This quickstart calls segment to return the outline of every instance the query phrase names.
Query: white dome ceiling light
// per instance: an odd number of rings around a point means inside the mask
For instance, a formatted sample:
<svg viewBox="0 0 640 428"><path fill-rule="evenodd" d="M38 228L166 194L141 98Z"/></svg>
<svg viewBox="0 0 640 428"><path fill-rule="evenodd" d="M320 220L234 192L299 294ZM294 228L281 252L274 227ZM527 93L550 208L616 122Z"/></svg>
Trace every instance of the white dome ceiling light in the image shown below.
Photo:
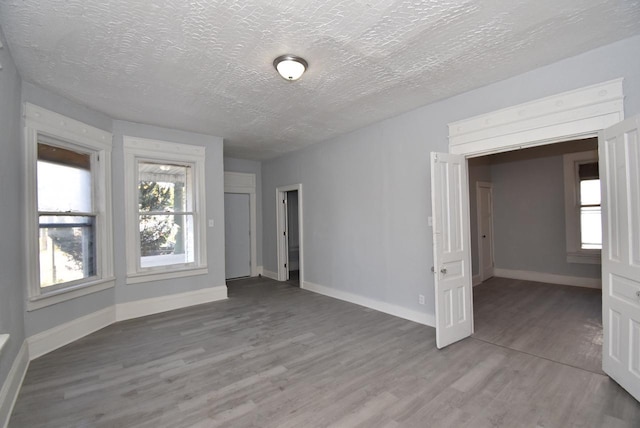
<svg viewBox="0 0 640 428"><path fill-rule="evenodd" d="M285 80L292 81L298 80L306 70L308 67L308 63L302 58L295 55L285 54L275 59L273 63L274 66L278 72Z"/></svg>

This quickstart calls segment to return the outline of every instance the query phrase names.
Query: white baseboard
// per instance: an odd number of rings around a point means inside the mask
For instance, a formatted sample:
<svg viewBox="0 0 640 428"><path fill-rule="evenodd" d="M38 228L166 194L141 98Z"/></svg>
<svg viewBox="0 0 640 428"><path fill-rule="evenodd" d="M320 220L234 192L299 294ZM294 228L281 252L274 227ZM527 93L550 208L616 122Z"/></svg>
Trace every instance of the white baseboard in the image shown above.
<svg viewBox="0 0 640 428"><path fill-rule="evenodd" d="M371 299L361 296L327 287L307 281L304 281L302 288L311 291L330 297L356 304L362 306L412 321L429 326L435 327L435 317L429 314L416 311L392 304Z"/></svg>
<svg viewBox="0 0 640 428"><path fill-rule="evenodd" d="M227 295L227 289L226 285L187 292L117 304L57 326L29 337L27 340L29 348L29 359L32 360L112 324L116 322L195 305L226 299Z"/></svg>
<svg viewBox="0 0 640 428"><path fill-rule="evenodd" d="M482 283L482 280L480 274L478 274L472 276L472 286L474 286L474 287Z"/></svg>
<svg viewBox="0 0 640 428"><path fill-rule="evenodd" d="M121 321L141 317L158 313L210 302L227 299L227 287L224 285L209 288L146 299L139 300L117 304L115 311L115 321Z"/></svg>
<svg viewBox="0 0 640 428"><path fill-rule="evenodd" d="M263 266L258 266L257 269L257 275L264 275L264 270Z"/></svg>
<svg viewBox="0 0 640 428"><path fill-rule="evenodd" d="M553 274L528 271L494 268L494 275L497 277L524 280L563 285L574 286L590 288L601 289L602 285L600 278L591 278L570 276Z"/></svg>
<svg viewBox="0 0 640 428"><path fill-rule="evenodd" d="M22 344L20 350L15 358L6 378L0 390L0 427L6 428L25 376L29 363L29 349L26 339Z"/></svg>
<svg viewBox="0 0 640 428"><path fill-rule="evenodd" d="M115 313L113 305L109 307L65 323L36 334L27 338L29 349L29 359L32 360L92 333L113 323L115 319Z"/></svg>
<svg viewBox="0 0 640 428"><path fill-rule="evenodd" d="M274 272L267 270L263 270L263 276L274 280L278 280L278 274L275 272Z"/></svg>

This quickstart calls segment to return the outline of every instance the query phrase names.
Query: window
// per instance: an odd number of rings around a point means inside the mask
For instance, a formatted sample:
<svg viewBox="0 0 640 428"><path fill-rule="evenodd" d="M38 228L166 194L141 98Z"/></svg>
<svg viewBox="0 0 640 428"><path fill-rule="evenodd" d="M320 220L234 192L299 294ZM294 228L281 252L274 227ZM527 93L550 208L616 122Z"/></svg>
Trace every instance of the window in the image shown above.
<svg viewBox="0 0 640 428"><path fill-rule="evenodd" d="M97 215L94 211L93 194L92 162L91 154L63 148L64 143L50 140L40 136L38 140L37 183L37 199L39 223L39 276L41 289L59 288L71 283L93 277L97 274L97 261L95 255L95 228Z"/></svg>
<svg viewBox="0 0 640 428"><path fill-rule="evenodd" d="M28 309L32 310L85 294L101 290L114 285L112 265L112 248L109 183L110 173L111 134L30 104L26 104L26 153L28 161L26 182L28 191L27 204L27 250L30 255L28 273Z"/></svg>
<svg viewBox="0 0 640 428"><path fill-rule="evenodd" d="M185 145L125 137L125 193L127 200L127 255L128 283L134 283L206 273L206 252L204 200L204 147Z"/></svg>
<svg viewBox="0 0 640 428"><path fill-rule="evenodd" d="M565 215L567 250L567 261L574 263L600 263L602 243L601 206L599 170L598 156L597 151L588 151L564 155L565 199Z"/></svg>

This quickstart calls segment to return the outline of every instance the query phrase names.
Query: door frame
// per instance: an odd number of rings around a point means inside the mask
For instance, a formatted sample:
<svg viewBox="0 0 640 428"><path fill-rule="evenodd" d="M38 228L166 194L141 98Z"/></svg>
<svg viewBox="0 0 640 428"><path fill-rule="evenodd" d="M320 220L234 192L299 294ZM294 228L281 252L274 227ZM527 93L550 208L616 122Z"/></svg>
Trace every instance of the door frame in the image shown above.
<svg viewBox="0 0 640 428"><path fill-rule="evenodd" d="M480 188L488 188L490 192L491 196L491 238L490 246L492 254L494 255L494 262L495 262L494 239L493 214L493 187L492 182L476 181L476 205L477 227L477 234L478 256L480 281L482 282L488 279L485 275L483 268L484 264L484 255L482 243L481 216L480 203L481 205Z"/></svg>
<svg viewBox="0 0 640 428"><path fill-rule="evenodd" d="M304 242L303 204L303 194L302 183L292 185L280 186L276 188L276 211L277 261L278 265L277 276L277 281L286 281L288 267L285 267L285 261L288 263L287 247L283 238L286 226L285 221L287 214L285 207L282 201L288 191L298 191L298 210L299 256L299 278L300 288L304 288Z"/></svg>
<svg viewBox="0 0 640 428"><path fill-rule="evenodd" d="M448 124L449 132L449 153L463 155L468 159L482 156L561 142L598 137L599 131L624 120L624 108L623 79L619 78L605 82L554 95ZM470 231L462 238L467 244L466 250L471 258ZM461 184L462 190L468 192L469 186L468 181ZM469 316L474 317L472 304L469 308ZM434 286L434 300L437 304L436 290Z"/></svg>
<svg viewBox="0 0 640 428"><path fill-rule="evenodd" d="M250 274L252 278L258 275L257 258L257 214L256 191L256 175L253 173L244 173L224 171L224 193L249 194L250 224Z"/></svg>

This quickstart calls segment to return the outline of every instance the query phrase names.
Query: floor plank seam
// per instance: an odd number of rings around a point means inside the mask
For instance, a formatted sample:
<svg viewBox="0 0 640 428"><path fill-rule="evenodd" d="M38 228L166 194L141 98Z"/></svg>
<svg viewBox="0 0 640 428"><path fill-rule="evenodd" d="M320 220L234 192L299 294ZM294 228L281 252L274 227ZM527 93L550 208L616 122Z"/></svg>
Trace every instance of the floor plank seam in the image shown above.
<svg viewBox="0 0 640 428"><path fill-rule="evenodd" d="M604 377L609 377L605 375L605 374L586 369L585 368L569 364L558 361L542 356L509 347L471 336L470 338L487 344L510 350L516 352L528 355L534 357L543 359L554 363L581 370L590 373Z"/></svg>

